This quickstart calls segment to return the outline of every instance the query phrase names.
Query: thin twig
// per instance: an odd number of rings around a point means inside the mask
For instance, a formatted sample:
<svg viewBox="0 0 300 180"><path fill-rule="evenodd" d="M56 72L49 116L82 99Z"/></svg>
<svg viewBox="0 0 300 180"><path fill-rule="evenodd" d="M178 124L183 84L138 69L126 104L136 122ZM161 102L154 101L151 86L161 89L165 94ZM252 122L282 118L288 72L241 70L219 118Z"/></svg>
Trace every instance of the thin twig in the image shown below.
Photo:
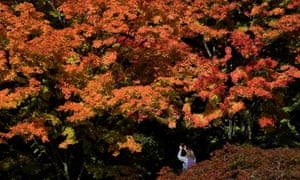
<svg viewBox="0 0 300 180"><path fill-rule="evenodd" d="M212 57L212 54L209 49L206 42L203 40L203 42L205 49L207 53L210 58Z"/></svg>

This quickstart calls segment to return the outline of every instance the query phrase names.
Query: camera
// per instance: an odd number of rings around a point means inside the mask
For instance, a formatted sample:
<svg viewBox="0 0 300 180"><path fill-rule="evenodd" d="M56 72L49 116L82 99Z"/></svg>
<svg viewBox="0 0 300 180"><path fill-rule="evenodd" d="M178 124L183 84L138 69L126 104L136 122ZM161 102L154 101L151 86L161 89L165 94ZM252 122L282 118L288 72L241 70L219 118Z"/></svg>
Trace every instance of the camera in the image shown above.
<svg viewBox="0 0 300 180"><path fill-rule="evenodd" d="M181 143L180 146L182 149L186 149L188 147L183 143Z"/></svg>

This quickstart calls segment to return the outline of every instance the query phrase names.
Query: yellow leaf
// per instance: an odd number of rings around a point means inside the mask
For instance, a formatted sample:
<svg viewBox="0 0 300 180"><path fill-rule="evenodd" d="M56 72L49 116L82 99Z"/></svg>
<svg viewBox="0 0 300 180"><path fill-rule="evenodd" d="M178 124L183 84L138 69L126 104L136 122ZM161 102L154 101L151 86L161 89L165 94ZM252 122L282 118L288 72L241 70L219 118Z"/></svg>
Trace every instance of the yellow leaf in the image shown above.
<svg viewBox="0 0 300 180"><path fill-rule="evenodd" d="M129 135L126 136L126 141L124 142L118 142L117 145L119 146L119 150L116 150L113 154L113 156L118 156L120 152L118 151L121 149L128 148L131 153L140 152L142 151L142 145L138 143L134 140L133 136Z"/></svg>
<svg viewBox="0 0 300 180"><path fill-rule="evenodd" d="M55 126L61 123L60 119L54 115L46 113L44 113L43 115L42 113L42 118L43 116L45 120L50 121L53 126Z"/></svg>
<svg viewBox="0 0 300 180"><path fill-rule="evenodd" d="M59 144L59 148L65 149L70 145L76 144L78 141L76 140L75 133L74 129L70 127L66 127L64 131L62 133L63 136L66 136L66 138L63 142Z"/></svg>

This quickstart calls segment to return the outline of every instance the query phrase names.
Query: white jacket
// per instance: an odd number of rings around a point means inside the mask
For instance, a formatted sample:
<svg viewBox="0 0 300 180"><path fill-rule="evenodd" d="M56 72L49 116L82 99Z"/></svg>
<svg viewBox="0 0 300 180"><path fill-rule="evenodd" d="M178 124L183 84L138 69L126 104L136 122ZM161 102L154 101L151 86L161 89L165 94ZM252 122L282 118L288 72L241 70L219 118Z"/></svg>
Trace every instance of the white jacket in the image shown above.
<svg viewBox="0 0 300 180"><path fill-rule="evenodd" d="M196 159L185 157L187 156L183 156L181 155L182 153L182 149L180 149L177 155L177 158L181 161L183 162L183 166L182 170L184 171L188 169L188 167L196 162Z"/></svg>

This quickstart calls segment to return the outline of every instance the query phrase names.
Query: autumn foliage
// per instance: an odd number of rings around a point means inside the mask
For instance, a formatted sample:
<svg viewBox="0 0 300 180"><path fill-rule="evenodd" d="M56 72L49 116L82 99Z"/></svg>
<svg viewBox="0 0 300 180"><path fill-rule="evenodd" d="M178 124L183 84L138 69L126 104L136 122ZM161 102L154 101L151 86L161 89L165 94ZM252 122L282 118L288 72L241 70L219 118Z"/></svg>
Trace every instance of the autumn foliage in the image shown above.
<svg viewBox="0 0 300 180"><path fill-rule="evenodd" d="M26 142L37 139L46 148L50 144L58 151L83 145L94 144L96 149L82 150L85 155L76 176L81 176L85 173L97 178L126 176L130 174L136 175L145 171L142 166L129 168L116 174L110 169L101 171L93 166L104 166L111 162L116 171L125 167L110 160L122 155L126 150L133 156L143 153L143 141L134 140L133 132L139 132L133 125L149 120L154 120L173 129L182 121L187 128L205 128L221 127L225 136L231 140L236 133L247 134L247 140L252 140L256 133L267 133L270 127L277 129L283 128L282 123L289 124L288 129L293 129L295 121L289 113L298 108L295 100L295 106L291 105L291 99L300 95L289 86L299 83L300 73L299 67L300 57L299 31L300 27L299 0L290 0L279 2L264 1L177 0L169 1L153 0L149 1L143 0L39 0L35 2L27 1L0 1L0 110L3 114L1 126L0 143L8 143L17 136L25 137ZM61 173L67 179L72 178L69 172L64 169ZM112 158L104 160L99 158L98 154ZM57 166L66 166L65 162ZM286 107L293 107L292 111ZM91 156L88 150L93 151Z"/></svg>
<svg viewBox="0 0 300 180"><path fill-rule="evenodd" d="M189 179L194 180L217 179L288 179L297 179L300 175L300 160L299 149L290 149L286 148L270 149L266 150L256 147L236 145L227 145L222 149L218 150L211 153L211 158L195 165L185 172L179 175L175 174L169 167L165 167L160 171L160 175L157 180L170 179L182 180Z"/></svg>

